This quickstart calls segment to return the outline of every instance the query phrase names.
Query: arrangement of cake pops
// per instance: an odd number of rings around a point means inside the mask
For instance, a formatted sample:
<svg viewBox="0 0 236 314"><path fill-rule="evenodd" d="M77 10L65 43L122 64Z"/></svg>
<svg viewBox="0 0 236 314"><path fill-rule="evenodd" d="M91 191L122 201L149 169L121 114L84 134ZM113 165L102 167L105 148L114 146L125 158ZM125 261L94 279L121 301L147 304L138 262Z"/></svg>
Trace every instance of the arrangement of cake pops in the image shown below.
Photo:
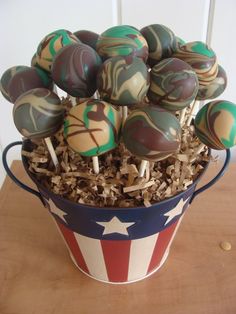
<svg viewBox="0 0 236 314"><path fill-rule="evenodd" d="M32 151L21 151L28 158L29 170L51 191L75 202L103 207L119 207L148 206L186 190L200 174L211 157L208 149L224 150L236 145L236 105L226 100L211 100L221 95L227 86L226 72L218 62L215 52L206 44L200 41L186 42L177 36L168 27L154 23L139 30L132 26L122 25L109 28L100 35L88 30L80 30L73 33L63 29L54 31L43 38L31 60L31 66L16 65L6 70L1 78L0 88L4 97L13 104L13 118L15 126L24 138L32 141ZM202 106L194 118L194 114L199 107L199 101L211 101ZM59 97L58 88L67 93L67 97Z"/></svg>

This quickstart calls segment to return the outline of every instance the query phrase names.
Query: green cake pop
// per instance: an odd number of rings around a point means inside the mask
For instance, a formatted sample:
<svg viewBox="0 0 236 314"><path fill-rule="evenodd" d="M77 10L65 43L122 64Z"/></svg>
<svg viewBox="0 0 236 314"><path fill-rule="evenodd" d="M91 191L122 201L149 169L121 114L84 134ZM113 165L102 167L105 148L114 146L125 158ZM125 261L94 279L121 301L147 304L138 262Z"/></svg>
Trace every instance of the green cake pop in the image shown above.
<svg viewBox="0 0 236 314"><path fill-rule="evenodd" d="M21 66L14 66L6 70L3 74L0 81L0 89L3 96L10 102L11 102L10 96L9 93L9 84L14 75L19 72L25 70L29 68L27 66L23 66L19 65Z"/></svg>
<svg viewBox="0 0 236 314"><path fill-rule="evenodd" d="M216 77L211 83L206 86L200 86L196 97L197 100L202 100L213 99L221 95L224 91L227 85L227 76L225 71L222 66L218 65L218 73Z"/></svg>
<svg viewBox="0 0 236 314"><path fill-rule="evenodd" d="M152 69L150 73L150 87L148 93L148 98L155 104L159 105L167 110L174 111L181 110L188 106L195 98L198 91L198 80L197 76L191 67L185 62L179 59L175 58L168 58L161 61L156 65Z"/></svg>
<svg viewBox="0 0 236 314"><path fill-rule="evenodd" d="M196 134L202 143L213 149L220 150L226 149L236 145L236 105L228 101L222 100L208 102L197 114L194 122Z"/></svg>
<svg viewBox="0 0 236 314"><path fill-rule="evenodd" d="M218 67L217 60L216 56L214 52L209 46L204 43L199 41L195 41L181 45L173 55L173 57L178 58L186 62L193 68L196 73L198 77L200 87L201 86L205 86L209 84L216 78L218 71Z"/></svg>
<svg viewBox="0 0 236 314"><path fill-rule="evenodd" d="M106 59L111 57L120 56L126 56L131 55L142 58L145 62L148 56L148 47L147 43L145 39L139 31L135 28L131 26L125 25L118 25L120 26L115 26L108 29L100 35L97 41L96 45L96 49L98 53L102 58Z"/></svg>

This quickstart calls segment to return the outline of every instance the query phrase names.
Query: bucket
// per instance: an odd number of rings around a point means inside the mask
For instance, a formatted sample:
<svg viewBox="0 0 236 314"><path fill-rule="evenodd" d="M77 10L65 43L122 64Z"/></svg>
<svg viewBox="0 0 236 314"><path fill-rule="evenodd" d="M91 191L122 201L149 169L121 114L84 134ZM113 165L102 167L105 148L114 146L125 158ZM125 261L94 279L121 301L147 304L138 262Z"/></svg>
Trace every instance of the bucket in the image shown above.
<svg viewBox="0 0 236 314"><path fill-rule="evenodd" d="M23 142L15 142L8 145L3 152L3 164L6 171L13 181L21 187L39 198L45 208L46 207L56 223L61 234L68 249L73 262L83 273L95 279L108 283L128 283L137 281L145 278L149 276L159 269L164 263L167 258L172 242L183 218L185 211L193 200L197 195L211 186L223 175L230 161L230 150L226 150L226 158L223 166L219 173L207 184L195 191L197 185L208 166L207 164L202 174L198 177L196 181L184 191L172 197L147 207L119 208L98 208L69 201L53 193L40 184L32 173L28 169L27 159L22 155L22 161L25 169L28 174L37 187L38 191L32 189L24 184L14 176L7 163L7 153L12 147L23 144L22 149L28 151L32 151L32 146L31 141L27 140Z"/></svg>

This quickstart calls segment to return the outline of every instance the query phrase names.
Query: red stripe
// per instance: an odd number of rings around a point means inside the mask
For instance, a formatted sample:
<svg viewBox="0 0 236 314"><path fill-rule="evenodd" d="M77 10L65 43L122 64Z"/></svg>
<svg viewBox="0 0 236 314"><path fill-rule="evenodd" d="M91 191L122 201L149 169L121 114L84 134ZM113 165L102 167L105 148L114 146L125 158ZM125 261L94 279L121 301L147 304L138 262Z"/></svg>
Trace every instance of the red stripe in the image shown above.
<svg viewBox="0 0 236 314"><path fill-rule="evenodd" d="M152 257L149 266L147 274L148 273L152 271L159 266L160 263L162 258L163 257L168 245L175 230L178 220L174 223L169 227L168 227L159 233Z"/></svg>
<svg viewBox="0 0 236 314"><path fill-rule="evenodd" d="M102 248L105 262L108 276L109 280L113 282L122 282L127 281L128 277L129 260L131 241L129 240L116 241L110 240L102 240L101 243Z"/></svg>
<svg viewBox="0 0 236 314"><path fill-rule="evenodd" d="M74 257L76 262L80 268L84 271L89 274L89 271L86 264L79 247L73 232L71 231L62 224L57 221L56 222L60 229L66 242L67 242L69 248Z"/></svg>

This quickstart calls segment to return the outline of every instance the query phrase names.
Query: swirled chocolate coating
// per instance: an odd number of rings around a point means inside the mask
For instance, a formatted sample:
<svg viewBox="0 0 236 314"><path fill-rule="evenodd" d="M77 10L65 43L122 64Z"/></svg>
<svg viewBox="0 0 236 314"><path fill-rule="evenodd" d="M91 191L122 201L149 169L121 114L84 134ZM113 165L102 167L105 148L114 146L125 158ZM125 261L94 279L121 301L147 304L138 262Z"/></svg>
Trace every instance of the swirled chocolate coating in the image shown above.
<svg viewBox="0 0 236 314"><path fill-rule="evenodd" d="M96 83L96 78L99 67L101 64L101 59L94 49L93 49L87 45L78 43L62 48L55 58L53 62L52 69L52 76L54 81L58 86L69 94L76 97L89 97L93 95L97 88Z"/></svg>
<svg viewBox="0 0 236 314"><path fill-rule="evenodd" d="M42 88L36 88L25 93L17 99L13 109L13 116L15 125L19 132L24 136L31 139L36 138L44 138L48 137L52 135L60 128L63 123L64 114L64 110L59 97L54 93L49 90Z"/></svg>
<svg viewBox="0 0 236 314"><path fill-rule="evenodd" d="M139 31L135 28L131 26L125 25L114 26L114 27L110 28L101 34L97 40L96 49L99 55L105 59L112 57L119 56L127 56L131 55L142 58L146 62L148 55L148 47L147 43L145 39Z"/></svg>
<svg viewBox="0 0 236 314"><path fill-rule="evenodd" d="M150 73L150 87L148 93L148 97L153 103L158 105L166 109L166 110L175 111L184 109L187 106L194 100L198 91L198 80L197 76L191 67L185 62L179 59L175 58L168 58L161 61L156 65L152 69Z"/></svg>
<svg viewBox="0 0 236 314"><path fill-rule="evenodd" d="M123 130L123 136L124 144L131 153L145 160L156 161L164 159L171 155L178 149L180 144L181 130L179 122L173 114L157 106L149 106L142 109L138 109L131 112L126 121Z"/></svg>
<svg viewBox="0 0 236 314"><path fill-rule="evenodd" d="M230 102L223 100L213 101L206 104L197 114L194 122L196 134L201 142L213 149L220 150L226 149L236 145L236 105Z"/></svg>
<svg viewBox="0 0 236 314"><path fill-rule="evenodd" d="M74 43L78 43L79 41L77 37L69 31L62 29L61 30L57 30L51 33L44 38L40 43L37 49L37 56L36 60L40 67L44 69L45 70L50 72L53 59L56 54L62 47L67 46Z"/></svg>
<svg viewBox="0 0 236 314"><path fill-rule="evenodd" d="M114 57L109 59L104 62L100 69L98 73L97 82L98 90L101 98L113 104L122 105L127 105L136 104L143 101L149 87L149 78L150 76L147 68L143 61L139 58L133 57Z"/></svg>
<svg viewBox="0 0 236 314"><path fill-rule="evenodd" d="M193 68L196 73L198 77L200 87L201 86L205 86L209 84L216 78L218 71L218 65L216 56L213 50L208 46L204 43L199 41L187 43L185 45L181 45L173 55L173 56L182 60L186 62Z"/></svg>
<svg viewBox="0 0 236 314"><path fill-rule="evenodd" d="M27 67L27 68L15 74L11 80L8 86L8 90L11 101L14 103L18 97L27 91L28 91L35 88L46 88L51 89L52 87L52 80L45 71L35 67Z"/></svg>
<svg viewBox="0 0 236 314"><path fill-rule="evenodd" d="M147 41L149 49L148 63L151 67L158 63L161 59L171 57L171 56L175 50L176 44L176 38L173 32L167 27L163 25L159 24L152 24L141 29L141 33Z"/></svg>
<svg viewBox="0 0 236 314"><path fill-rule="evenodd" d="M84 156L97 156L105 153L115 148L119 142L121 122L120 112L110 105L110 104L103 101L95 100L89 100L72 108L65 120L64 127L64 134L69 146L75 151Z"/></svg>
<svg viewBox="0 0 236 314"><path fill-rule="evenodd" d="M74 32L74 34L82 43L87 45L96 50L96 44L99 36L98 34L88 30L80 30L76 32Z"/></svg>
<svg viewBox="0 0 236 314"><path fill-rule="evenodd" d="M29 68L29 67L19 65L21 66L14 66L6 70L3 74L0 81L0 89L2 94L7 100L11 102L11 100L9 94L9 84L14 75L19 72L25 70Z"/></svg>
<svg viewBox="0 0 236 314"><path fill-rule="evenodd" d="M227 76L225 70L221 67L223 66L218 65L218 73L216 77L211 83L206 86L200 86L197 94L196 99L201 100L213 99L221 95L224 91L227 85Z"/></svg>

